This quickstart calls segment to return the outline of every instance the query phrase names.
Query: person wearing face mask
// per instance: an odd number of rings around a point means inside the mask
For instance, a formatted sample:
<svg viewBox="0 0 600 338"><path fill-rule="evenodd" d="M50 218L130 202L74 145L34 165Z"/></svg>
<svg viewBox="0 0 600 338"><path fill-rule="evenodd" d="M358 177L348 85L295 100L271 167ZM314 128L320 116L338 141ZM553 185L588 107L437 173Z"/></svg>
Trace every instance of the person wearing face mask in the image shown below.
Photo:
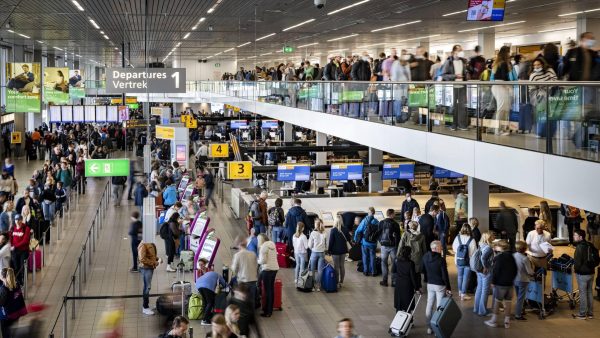
<svg viewBox="0 0 600 338"><path fill-rule="evenodd" d="M464 52L461 45L453 45L452 54L447 58L442 68L442 81L465 81L467 74L467 61L464 57ZM453 85L453 101L451 109L452 110L453 120L451 130L455 130L457 129L467 131L469 123L466 108L466 90L465 86L457 85Z"/></svg>
<svg viewBox="0 0 600 338"><path fill-rule="evenodd" d="M509 118L509 114L511 107L511 95L512 87L503 85L494 85L492 88L492 92L497 104L496 115L496 119L498 127L496 130L496 135L507 136L511 134L508 126ZM516 73L510 61L510 47L504 46L500 48L492 68L492 73L493 81L512 81L516 80Z"/></svg>
<svg viewBox="0 0 600 338"><path fill-rule="evenodd" d="M400 213L400 218L401 222L405 222L404 216L406 212L412 212L413 209L416 208L420 209L419 203L414 199L412 197L411 193L409 192L404 196L406 197L405 201L403 201Z"/></svg>
<svg viewBox="0 0 600 338"><path fill-rule="evenodd" d="M351 70L350 75L351 80L356 81L369 81L371 77L371 68L369 62L369 55L364 51L361 58L356 61L352 66Z"/></svg>
<svg viewBox="0 0 600 338"><path fill-rule="evenodd" d="M546 133L546 118L545 114L547 106L547 99L548 88L546 87L530 85L528 89L530 101L536 112L541 112L537 114L536 134L540 137L545 137ZM557 81L557 75L544 58L538 56L532 63L529 76L529 81L536 82ZM550 137L552 137L556 129L556 122L552 121L550 126L551 128Z"/></svg>
<svg viewBox="0 0 600 338"><path fill-rule="evenodd" d="M429 71L431 63L424 55L426 53L424 48L421 45L416 48L415 56L411 58L410 62L411 76L412 81L425 81L430 79L429 75Z"/></svg>
<svg viewBox="0 0 600 338"><path fill-rule="evenodd" d="M585 32L580 35L580 41L579 46L568 51L564 58L564 73L568 81L590 81L599 80L599 74L594 74L594 70L597 72L598 65L596 60L598 52L593 50L596 44L596 41L592 32Z"/></svg>

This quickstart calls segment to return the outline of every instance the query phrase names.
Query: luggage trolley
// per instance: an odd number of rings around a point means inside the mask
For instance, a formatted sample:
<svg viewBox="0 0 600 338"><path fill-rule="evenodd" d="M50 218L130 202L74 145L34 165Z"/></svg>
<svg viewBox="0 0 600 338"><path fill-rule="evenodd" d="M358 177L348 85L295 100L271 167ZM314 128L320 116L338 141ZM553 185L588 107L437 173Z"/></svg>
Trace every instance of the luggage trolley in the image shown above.
<svg viewBox="0 0 600 338"><path fill-rule="evenodd" d="M573 271L574 259L566 254L564 254L559 257L549 260L549 267L552 272L552 289L551 296L556 303L567 299L569 304L570 309L575 309L576 304L579 300L579 290L574 290L573 283Z"/></svg>
<svg viewBox="0 0 600 338"><path fill-rule="evenodd" d="M538 315L539 319L545 319L545 317L551 314L554 310L553 302L551 301L551 297L544 294L545 288L545 282L547 273L546 269L540 268L535 271L534 280L530 281L527 287L526 295L526 299L530 307L534 306L538 308Z"/></svg>

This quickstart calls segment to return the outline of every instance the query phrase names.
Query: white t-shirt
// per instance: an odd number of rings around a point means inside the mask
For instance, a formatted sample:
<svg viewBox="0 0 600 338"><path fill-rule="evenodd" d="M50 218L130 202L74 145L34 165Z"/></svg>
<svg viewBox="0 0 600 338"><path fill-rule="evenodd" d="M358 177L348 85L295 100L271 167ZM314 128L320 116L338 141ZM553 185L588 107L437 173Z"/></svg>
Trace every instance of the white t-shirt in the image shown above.
<svg viewBox="0 0 600 338"><path fill-rule="evenodd" d="M307 237L303 234L302 233L299 237L293 236L292 241L294 252L299 254L303 254L307 253L308 243Z"/></svg>
<svg viewBox="0 0 600 338"><path fill-rule="evenodd" d="M455 59L454 61L453 59L454 72L456 76L457 76L456 81L463 81L463 80L461 77L459 80L458 76L460 76L462 77L463 73L463 63L461 59Z"/></svg>
<svg viewBox="0 0 600 338"><path fill-rule="evenodd" d="M542 235L538 234L536 230L532 230L527 234L526 241L529 251L528 253L532 256L538 258L543 258L548 254L542 249L541 244L547 242L545 243L550 243L551 239L551 234L544 230Z"/></svg>

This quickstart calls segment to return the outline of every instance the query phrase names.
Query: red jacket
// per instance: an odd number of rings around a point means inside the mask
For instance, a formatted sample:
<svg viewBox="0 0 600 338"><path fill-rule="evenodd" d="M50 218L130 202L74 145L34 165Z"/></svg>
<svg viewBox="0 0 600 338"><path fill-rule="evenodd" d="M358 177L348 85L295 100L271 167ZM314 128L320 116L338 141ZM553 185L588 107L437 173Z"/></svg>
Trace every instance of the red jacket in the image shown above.
<svg viewBox="0 0 600 338"><path fill-rule="evenodd" d="M26 225L18 229L15 225L10 232L10 238L11 244L16 250L23 251L29 251L29 244L31 233L31 229Z"/></svg>

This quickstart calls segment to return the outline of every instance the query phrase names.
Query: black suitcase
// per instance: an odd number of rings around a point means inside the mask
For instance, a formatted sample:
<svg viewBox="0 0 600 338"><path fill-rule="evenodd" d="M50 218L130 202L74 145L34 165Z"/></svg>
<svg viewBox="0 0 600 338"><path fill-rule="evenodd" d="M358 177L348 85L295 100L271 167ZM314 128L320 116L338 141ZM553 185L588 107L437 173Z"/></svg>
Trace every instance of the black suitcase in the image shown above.
<svg viewBox="0 0 600 338"><path fill-rule="evenodd" d="M533 108L532 104L528 103L521 103L519 107L519 130L526 132L531 132L533 125L534 118L533 115Z"/></svg>
<svg viewBox="0 0 600 338"><path fill-rule="evenodd" d="M347 257L353 261L361 261L362 257L362 249L360 244L355 244L357 245L352 246L350 250L349 251L349 256Z"/></svg>

